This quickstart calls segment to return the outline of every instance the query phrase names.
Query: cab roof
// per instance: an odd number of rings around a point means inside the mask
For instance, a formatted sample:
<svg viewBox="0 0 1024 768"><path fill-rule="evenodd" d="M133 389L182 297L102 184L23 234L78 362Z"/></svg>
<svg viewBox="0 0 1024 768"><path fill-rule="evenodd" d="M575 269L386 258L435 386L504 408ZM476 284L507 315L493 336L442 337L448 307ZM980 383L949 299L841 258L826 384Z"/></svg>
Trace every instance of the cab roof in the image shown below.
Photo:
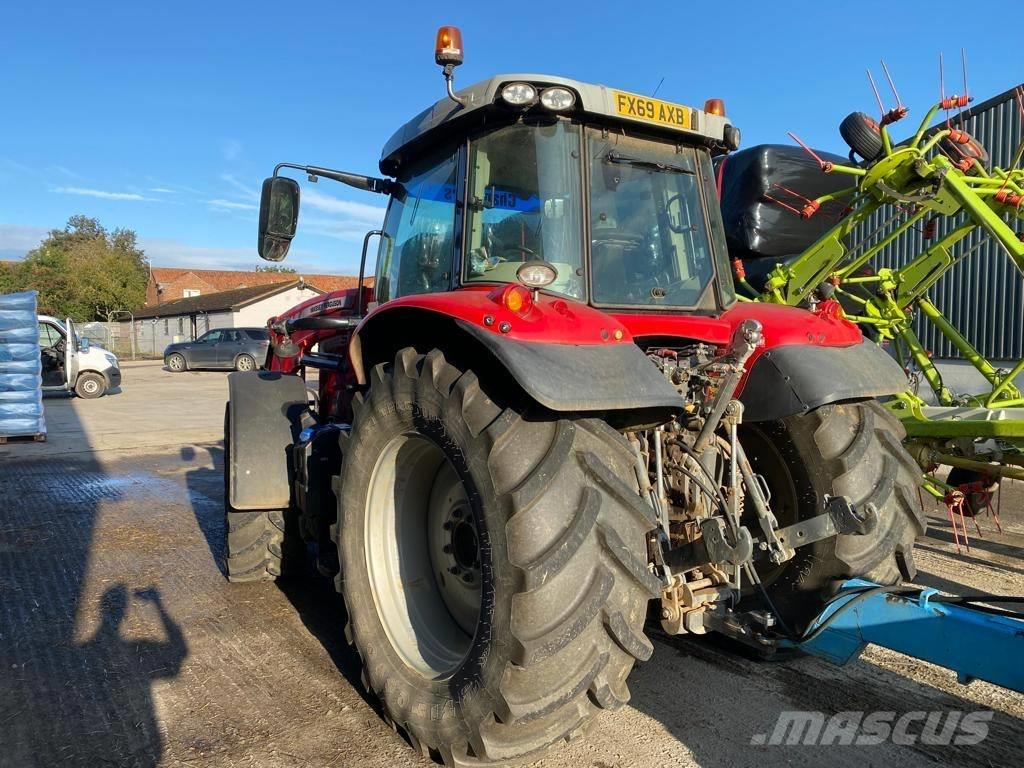
<svg viewBox="0 0 1024 768"><path fill-rule="evenodd" d="M393 134L384 147L380 162L381 172L394 176L411 148L454 134L456 126L465 131L471 130L475 122L483 122L487 115L497 110L514 115L516 109L500 103L500 90L510 82L528 82L540 91L549 86L564 86L576 94L576 103L571 109L556 114L594 116L601 122L645 127L659 133L682 136L700 142L719 144L723 142L725 127L731 123L728 118L685 106L604 86L556 76L540 74L512 73L496 75L455 92L465 105L457 104L446 96L414 117Z"/></svg>

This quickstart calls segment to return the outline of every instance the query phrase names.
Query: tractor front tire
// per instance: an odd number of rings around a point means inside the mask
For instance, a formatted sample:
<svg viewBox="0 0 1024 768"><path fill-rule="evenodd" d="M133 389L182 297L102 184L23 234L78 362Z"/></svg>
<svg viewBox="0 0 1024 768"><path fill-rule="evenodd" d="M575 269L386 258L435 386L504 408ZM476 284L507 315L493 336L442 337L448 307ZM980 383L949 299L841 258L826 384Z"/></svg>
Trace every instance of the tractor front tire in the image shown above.
<svg viewBox="0 0 1024 768"><path fill-rule="evenodd" d="M905 433L901 423L877 402L867 402L825 405L811 411L772 422L747 424L741 440L756 473L763 475L771 493L771 506L782 527L825 513L825 496L847 496L858 511L873 503L878 515L878 525L871 533L839 535L797 548L795 558L779 566L762 565L757 568L772 604L794 632L803 631L842 581L856 576L890 586L914 578L913 543L926 529L918 491L920 468L901 444ZM747 522L755 532L757 522Z"/></svg>
<svg viewBox="0 0 1024 768"><path fill-rule="evenodd" d="M297 521L291 510L237 510L230 504L230 486L229 479L231 450L230 405L226 405L224 421L224 486L225 574L229 582L235 583L259 581L272 581L300 570L305 560L306 549L297 530Z"/></svg>
<svg viewBox="0 0 1024 768"><path fill-rule="evenodd" d="M642 632L648 604L661 587L646 565L646 536L655 525L652 511L641 497L633 452L623 437L603 422L545 413L522 414L493 402L474 373L451 366L437 349L423 355L408 347L393 362L372 368L368 393L353 400L353 430L342 437L342 469L335 481L340 521L333 529L342 569L338 581L349 615L346 637L363 659L363 684L381 700L385 717L417 750L450 766L492 765L521 760L579 733L599 708L615 709L630 699L625 679L636 661L648 659L653 648Z"/></svg>

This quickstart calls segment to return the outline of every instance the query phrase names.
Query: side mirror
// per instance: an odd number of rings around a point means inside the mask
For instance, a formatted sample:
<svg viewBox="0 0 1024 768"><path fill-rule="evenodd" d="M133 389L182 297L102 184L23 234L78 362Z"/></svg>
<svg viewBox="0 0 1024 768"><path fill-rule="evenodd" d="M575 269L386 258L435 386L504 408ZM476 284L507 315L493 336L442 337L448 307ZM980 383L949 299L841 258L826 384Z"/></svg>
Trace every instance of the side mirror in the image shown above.
<svg viewBox="0 0 1024 768"><path fill-rule="evenodd" d="M258 248L259 256L265 260L275 262L283 261L296 231L300 198L299 183L288 177L276 176L263 180L259 217Z"/></svg>
<svg viewBox="0 0 1024 768"><path fill-rule="evenodd" d="M83 337L79 339L79 352L84 354L89 352L90 347L90 343L88 337Z"/></svg>

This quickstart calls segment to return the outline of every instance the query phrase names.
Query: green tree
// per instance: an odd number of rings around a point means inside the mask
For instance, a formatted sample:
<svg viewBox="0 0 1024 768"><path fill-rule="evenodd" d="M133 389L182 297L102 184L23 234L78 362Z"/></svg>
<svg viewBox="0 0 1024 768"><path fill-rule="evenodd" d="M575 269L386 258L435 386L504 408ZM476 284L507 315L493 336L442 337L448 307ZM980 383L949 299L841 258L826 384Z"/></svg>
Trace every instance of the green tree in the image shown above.
<svg viewBox="0 0 1024 768"><path fill-rule="evenodd" d="M295 274L296 270L291 267L283 265L257 265L255 269L256 272L276 273L287 274Z"/></svg>
<svg viewBox="0 0 1024 768"><path fill-rule="evenodd" d="M36 289L39 293L38 307L41 313L83 320L105 319L112 310L139 308L144 303L148 273L143 251L138 247L136 234L132 230L120 229L109 232L95 219L83 216L72 216L63 230L54 230L13 269L10 281L15 290Z"/></svg>

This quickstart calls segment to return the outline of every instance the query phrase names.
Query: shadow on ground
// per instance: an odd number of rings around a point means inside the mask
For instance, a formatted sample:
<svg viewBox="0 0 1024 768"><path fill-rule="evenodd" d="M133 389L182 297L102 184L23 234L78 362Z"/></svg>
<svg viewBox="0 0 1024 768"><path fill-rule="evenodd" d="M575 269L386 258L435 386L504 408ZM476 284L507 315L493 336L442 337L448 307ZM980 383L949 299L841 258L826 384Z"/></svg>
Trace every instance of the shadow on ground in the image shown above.
<svg viewBox="0 0 1024 768"><path fill-rule="evenodd" d="M189 651L180 627L165 607L160 592L149 584L118 580L87 585L90 569L95 567L94 537L98 517L123 500L134 479L109 475L92 453L74 457L19 459L16 445L11 444L0 458L0 766L156 766L165 750L152 695L153 681L176 677ZM71 408L70 402L49 402L47 408Z"/></svg>
<svg viewBox="0 0 1024 768"><path fill-rule="evenodd" d="M361 682L361 663L357 654L345 640L344 629L347 619L343 600L335 590L332 582L317 573L310 558L301 572L275 583L277 587L288 600L306 628L324 648L339 671L373 709L379 712L379 705L375 698L367 694ZM185 473L191 504L197 523L205 538L210 555L221 573L225 573L224 559L225 551L223 508L224 478L223 473L223 446L200 446L209 456L197 458L196 449L189 446L180 449L182 462L199 465Z"/></svg>

